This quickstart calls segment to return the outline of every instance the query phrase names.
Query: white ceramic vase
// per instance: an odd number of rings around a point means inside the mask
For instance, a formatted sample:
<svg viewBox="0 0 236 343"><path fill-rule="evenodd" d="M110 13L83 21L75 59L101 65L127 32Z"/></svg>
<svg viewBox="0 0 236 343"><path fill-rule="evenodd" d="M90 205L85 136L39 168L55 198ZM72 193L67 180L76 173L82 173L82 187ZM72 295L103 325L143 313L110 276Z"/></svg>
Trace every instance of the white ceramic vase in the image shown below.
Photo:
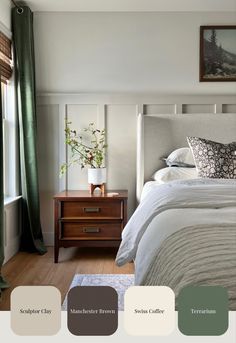
<svg viewBox="0 0 236 343"><path fill-rule="evenodd" d="M106 168L88 168L88 182L89 184L98 185L103 185L101 184L106 183Z"/></svg>

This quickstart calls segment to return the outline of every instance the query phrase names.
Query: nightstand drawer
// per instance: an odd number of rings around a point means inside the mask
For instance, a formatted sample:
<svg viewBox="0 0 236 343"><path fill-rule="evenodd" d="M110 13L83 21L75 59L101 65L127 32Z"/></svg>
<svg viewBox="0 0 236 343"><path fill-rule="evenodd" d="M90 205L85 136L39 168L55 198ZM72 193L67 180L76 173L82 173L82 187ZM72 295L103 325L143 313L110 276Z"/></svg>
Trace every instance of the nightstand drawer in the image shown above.
<svg viewBox="0 0 236 343"><path fill-rule="evenodd" d="M69 201L71 202L66 201L61 203L61 215L63 218L70 217L86 218L90 217L97 218L118 218L122 219L122 205L121 201L114 201L109 202L88 202L82 201L84 202L75 201L77 202Z"/></svg>
<svg viewBox="0 0 236 343"><path fill-rule="evenodd" d="M110 239L120 239L121 235L121 227L120 223L89 223L63 222L65 223L61 223L61 239L72 239L76 238L83 239L94 239L94 238L103 240Z"/></svg>

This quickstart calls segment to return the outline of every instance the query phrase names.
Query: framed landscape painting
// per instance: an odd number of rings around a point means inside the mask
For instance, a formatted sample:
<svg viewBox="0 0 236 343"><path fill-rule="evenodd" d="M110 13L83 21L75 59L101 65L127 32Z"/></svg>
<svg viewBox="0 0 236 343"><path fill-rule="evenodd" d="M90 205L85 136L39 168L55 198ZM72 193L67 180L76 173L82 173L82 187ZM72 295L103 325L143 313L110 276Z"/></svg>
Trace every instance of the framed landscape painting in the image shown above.
<svg viewBox="0 0 236 343"><path fill-rule="evenodd" d="M200 81L236 81L236 25L234 26L201 26L200 29Z"/></svg>

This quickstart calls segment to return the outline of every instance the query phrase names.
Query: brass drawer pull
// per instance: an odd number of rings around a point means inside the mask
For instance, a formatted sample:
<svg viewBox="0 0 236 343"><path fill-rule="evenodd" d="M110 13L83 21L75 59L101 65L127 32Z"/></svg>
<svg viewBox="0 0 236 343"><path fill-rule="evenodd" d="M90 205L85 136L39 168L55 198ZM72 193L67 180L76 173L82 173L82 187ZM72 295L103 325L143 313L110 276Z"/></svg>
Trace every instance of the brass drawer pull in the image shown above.
<svg viewBox="0 0 236 343"><path fill-rule="evenodd" d="M83 232L86 233L99 233L100 232L100 228L92 227L88 228L90 227L86 228L83 228Z"/></svg>
<svg viewBox="0 0 236 343"><path fill-rule="evenodd" d="M87 213L98 213L100 210L100 208L94 207L86 207L85 209L84 207L84 212Z"/></svg>

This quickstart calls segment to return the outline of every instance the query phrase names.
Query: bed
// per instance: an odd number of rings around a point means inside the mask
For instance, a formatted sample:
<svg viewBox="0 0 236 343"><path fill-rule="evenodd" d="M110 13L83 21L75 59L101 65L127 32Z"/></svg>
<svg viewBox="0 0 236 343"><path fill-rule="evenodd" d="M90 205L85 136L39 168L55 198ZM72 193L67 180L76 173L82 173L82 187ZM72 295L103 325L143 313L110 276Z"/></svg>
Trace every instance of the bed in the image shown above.
<svg viewBox="0 0 236 343"><path fill-rule="evenodd" d="M165 182L150 181L153 174L157 170L164 168L164 163L161 157L167 156L170 152L178 147L183 147L187 145L186 136L204 137L208 139L224 143L236 141L236 113L204 114L189 115L155 115L147 116L140 114L138 120L138 143L137 196L138 206L122 233L122 241L115 262L120 266L134 259L135 265L135 285L166 285L173 289L177 298L181 289L188 285L206 285L210 286L219 285L227 288L229 296L229 310L236 310L236 179L194 177L169 180Z"/></svg>

